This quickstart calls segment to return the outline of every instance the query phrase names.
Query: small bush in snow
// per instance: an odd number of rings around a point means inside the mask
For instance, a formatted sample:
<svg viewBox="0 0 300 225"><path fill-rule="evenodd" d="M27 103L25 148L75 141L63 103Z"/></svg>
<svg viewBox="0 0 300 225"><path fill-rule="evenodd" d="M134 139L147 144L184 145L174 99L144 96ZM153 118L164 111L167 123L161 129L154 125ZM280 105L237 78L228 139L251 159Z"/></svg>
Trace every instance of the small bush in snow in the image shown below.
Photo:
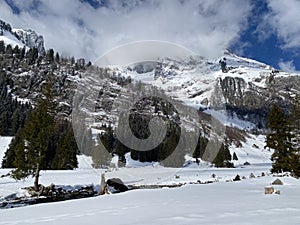
<svg viewBox="0 0 300 225"><path fill-rule="evenodd" d="M250 178L255 178L255 176L252 172L249 177Z"/></svg>

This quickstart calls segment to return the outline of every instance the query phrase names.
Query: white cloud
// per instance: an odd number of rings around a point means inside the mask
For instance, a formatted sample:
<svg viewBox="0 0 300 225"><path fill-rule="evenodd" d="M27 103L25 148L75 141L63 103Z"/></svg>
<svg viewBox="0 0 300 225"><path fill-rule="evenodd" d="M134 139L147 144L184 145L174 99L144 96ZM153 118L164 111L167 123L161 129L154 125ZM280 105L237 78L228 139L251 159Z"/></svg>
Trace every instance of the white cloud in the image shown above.
<svg viewBox="0 0 300 225"><path fill-rule="evenodd" d="M292 73L297 71L296 70L293 60L289 61L285 61L281 60L278 64L280 69L286 72Z"/></svg>
<svg viewBox="0 0 300 225"><path fill-rule="evenodd" d="M22 9L19 15L14 14L4 1L0 2L1 18L12 24L14 27L31 28L44 36L46 48L53 48L57 51L78 57L84 57L93 60L116 46L130 42L144 40L159 40L173 42L183 46L201 55L208 57L214 57L219 56L222 50L228 47L239 38L240 33L247 28L247 17L250 13L251 9L250 1L230 0L187 0L151 0L147 1L135 0L126 1L114 0L109 0L109 7L103 7L95 9L86 3L78 0L53 0L31 1L14 0L15 5ZM32 5L40 2L36 6ZM127 6L123 7L125 2Z"/></svg>
<svg viewBox="0 0 300 225"><path fill-rule="evenodd" d="M281 47L285 49L300 48L300 0L268 0L268 5L271 11L271 13L266 16L265 21L265 26L269 26L269 30L275 31L278 37L282 40L283 44Z"/></svg>

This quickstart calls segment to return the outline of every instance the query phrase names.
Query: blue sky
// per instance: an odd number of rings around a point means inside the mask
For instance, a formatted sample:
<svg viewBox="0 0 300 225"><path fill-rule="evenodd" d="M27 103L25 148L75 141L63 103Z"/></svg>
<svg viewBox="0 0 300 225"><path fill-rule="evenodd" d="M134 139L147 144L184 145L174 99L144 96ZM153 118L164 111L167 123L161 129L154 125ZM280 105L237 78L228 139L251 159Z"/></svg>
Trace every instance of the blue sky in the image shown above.
<svg viewBox="0 0 300 225"><path fill-rule="evenodd" d="M266 18L274 13L270 5L264 0L258 0L253 2L253 8L249 17L249 25L244 33L240 37L237 43L232 44L231 48L236 52L243 56L253 58L260 61L271 65L276 68L281 68L287 70L300 70L300 45L289 48L285 47L285 42L284 38L280 35L276 29L267 24L260 28L263 20L264 22ZM300 35L300 15L297 17L291 17L290 22L290 26L298 26L298 35ZM259 32L266 32L266 37L260 37ZM300 13L300 2L295 1L298 7L298 12ZM290 7L291 7L295 6L292 4L284 10L288 13ZM271 16L271 20L275 22L275 18ZM243 49L243 44L247 45ZM289 3L287 0L287 6Z"/></svg>
<svg viewBox="0 0 300 225"><path fill-rule="evenodd" d="M289 72L300 71L300 0L176 0L52 0L6 0L0 2L0 18L10 23L15 28L31 28L44 36L46 48L52 48L66 55L73 55L77 57L84 57L90 60L94 60L111 49L119 45L142 40L160 40L172 42L183 46L207 58L219 57L222 51L227 48L231 49L237 54L245 57L252 58Z"/></svg>

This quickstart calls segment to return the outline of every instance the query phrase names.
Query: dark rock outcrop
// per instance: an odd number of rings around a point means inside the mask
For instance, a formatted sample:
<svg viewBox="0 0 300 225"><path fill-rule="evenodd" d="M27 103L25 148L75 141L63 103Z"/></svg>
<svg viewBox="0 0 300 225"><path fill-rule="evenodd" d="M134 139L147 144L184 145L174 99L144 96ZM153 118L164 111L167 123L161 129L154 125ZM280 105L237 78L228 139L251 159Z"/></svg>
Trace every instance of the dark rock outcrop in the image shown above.
<svg viewBox="0 0 300 225"><path fill-rule="evenodd" d="M128 187L124 184L122 180L118 178L111 178L106 181L106 183L109 187L111 191L111 188L115 189L111 192L117 193L115 192L123 192L128 191Z"/></svg>
<svg viewBox="0 0 300 225"><path fill-rule="evenodd" d="M259 86L251 82L246 82L242 77L226 77L222 79L220 77L220 84L226 103L226 109L229 116L233 116L234 112L240 120L247 120L255 124L259 128L266 128L266 118L272 105L276 102L287 112L290 111L295 100L296 93L300 93L300 77L298 76L287 75L283 76L275 76L274 74L270 74L265 78L265 82L264 86Z"/></svg>

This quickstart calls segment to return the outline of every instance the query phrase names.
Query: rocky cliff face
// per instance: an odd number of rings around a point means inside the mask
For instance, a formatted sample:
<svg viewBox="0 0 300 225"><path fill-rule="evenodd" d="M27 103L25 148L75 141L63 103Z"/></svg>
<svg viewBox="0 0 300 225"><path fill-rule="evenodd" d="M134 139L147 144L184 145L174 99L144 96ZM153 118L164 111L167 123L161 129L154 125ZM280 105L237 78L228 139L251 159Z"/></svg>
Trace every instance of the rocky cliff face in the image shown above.
<svg viewBox="0 0 300 225"><path fill-rule="evenodd" d="M243 78L228 76L220 79L220 82L223 94L226 100L227 108L227 112L230 114L236 113L240 119L247 120L257 125L258 128L266 128L266 118L271 107L274 103L278 103L286 112L290 111L293 105L296 100L296 96L300 94L300 79L299 75L290 75L271 72L268 74L255 78L257 82L263 82L265 86L259 86L252 82L246 82Z"/></svg>
<svg viewBox="0 0 300 225"><path fill-rule="evenodd" d="M4 31L12 32L12 28L11 28L10 24L7 23L1 20L0 21L0 35L3 35Z"/></svg>
<svg viewBox="0 0 300 225"><path fill-rule="evenodd" d="M32 48L34 47L38 49L39 54L44 54L45 52L44 43L44 39L42 35L41 35L36 34L36 32L30 29L26 30L20 29L13 29L12 31L17 38L19 40L25 45L30 48Z"/></svg>
<svg viewBox="0 0 300 225"><path fill-rule="evenodd" d="M222 72L219 63L219 59L205 59L201 57L194 57L181 62L168 59L161 59L158 63L147 62L130 66L126 68L117 68L110 71L112 79L108 80L102 88L94 83L90 83L91 88L96 88L104 90L111 86L113 90L120 88L119 92L113 95L119 95L127 89L120 84L124 81L119 77L126 77L130 76L134 82L140 81L153 86L164 91L167 95L175 98L202 111L209 113L209 108L220 104L222 109L226 109L226 116L252 122L255 128L266 128L266 117L271 106L276 102L288 112L292 106L295 99L300 94L300 79L298 74L288 74L281 71L278 71L267 65L250 59L240 57L227 50L221 60L226 59L227 67L226 73ZM21 99L33 99L41 90L41 86L45 76L49 71L53 71L56 84L57 92L62 100L61 106L67 114L71 112L72 104L72 95L76 86L84 82L85 77L76 77L80 72L76 71L75 64L57 65L50 65L46 62L42 62L37 66L32 65L29 69L20 67L14 72L12 71L11 78L15 84L12 90L14 95ZM36 47L40 55L45 53L43 37L30 30L14 29L8 24L0 20L0 34L9 33L29 48ZM112 96L99 96L104 99L102 103L107 106L111 100ZM109 118L114 116L107 115L107 121L113 122ZM16 64L17 60L10 60ZM85 66L77 65L82 68Z"/></svg>
<svg viewBox="0 0 300 225"><path fill-rule="evenodd" d="M218 63L219 59L211 60L200 58L192 58L184 62L179 62L163 59L156 64L150 63L124 68L118 68L105 70L97 68L87 72L85 67L70 61L50 62L45 59L38 63L31 65L27 65L25 60L14 59L3 55L2 68L12 81L11 91L14 96L21 100L35 101L36 96L40 94L46 77L50 74L55 83L57 97L60 103L60 110L69 117L72 110L73 95L76 88L81 86L83 90L97 90L99 95L99 102L94 104L96 108L102 107L102 112L98 114L97 122L117 124L117 115L108 111L114 100L118 101L119 96L129 96L132 91L127 84L132 82L138 86L139 81L153 87L176 99L205 113L210 114L210 109L219 105L231 122L235 126L233 118L252 123L252 128L265 128L267 115L271 106L276 102L288 112L296 99L300 92L300 76L296 74L288 74L274 69L264 64L248 59L241 58L228 52L223 56L227 58L228 71L223 73ZM42 40L32 31L32 40L29 34L19 30L18 34L29 43L37 43L33 40ZM102 76L104 72L108 76L99 83L99 79L89 78L91 73ZM10 30L9 25L1 23L3 28ZM227 125L226 121L222 121Z"/></svg>
<svg viewBox="0 0 300 225"><path fill-rule="evenodd" d="M146 138L151 134L149 126L150 118L158 116L168 124L167 137L164 142L169 146L160 145L157 152L153 152L149 155L134 153L133 158L143 160L147 159L166 158L167 152L161 153L159 149L167 150L173 153L173 147L177 149L177 142L180 150L172 161L177 158L183 159L185 153L192 154L196 146L187 146L191 143L198 143L193 134L195 127L199 130L202 136L214 133L209 137L215 140L219 138L218 130L213 130L212 119L215 115L223 133L230 139L232 145L240 146L240 141L246 142L247 134L259 129L263 132L266 127L266 118L271 107L276 101L287 113L300 95L300 74L288 74L256 61L240 57L228 51L225 52L221 59L226 58L227 67L222 71L219 63L220 59L205 59L201 57L192 57L183 61L176 61L169 59L161 59L155 63L139 63L123 68L100 68L95 66L85 65L84 59L77 61L65 58L55 59L44 53L43 38L30 30L14 30L9 25L0 20L0 34L5 35L9 34L25 45L36 48L43 57L39 57L32 51L22 55L14 50L0 53L0 80L14 98L21 102L30 102L34 104L42 92L46 80L51 78L56 100L58 104L58 112L66 118L73 119L74 125L78 123L79 129L75 135L83 137L84 130L80 126L85 125L92 130L93 138L98 133L102 134L108 131L116 130L125 111L130 112L132 126L124 130L124 139L131 135L130 128L136 137ZM128 149L112 137L115 150L124 155ZM78 117L74 120L71 114L76 111ZM106 142L111 141L108 134ZM160 97L165 101L158 101ZM178 137L184 136L185 140Z"/></svg>
<svg viewBox="0 0 300 225"><path fill-rule="evenodd" d="M7 23L1 20L0 21L0 36L8 36L5 38L9 39L7 40L14 39L13 41L19 41L19 43L24 45L29 48L33 48L34 47L38 49L38 53L42 56L45 52L44 44L44 40L42 35L39 35L34 31L30 29L25 30L23 29L13 29L10 24Z"/></svg>
<svg viewBox="0 0 300 225"><path fill-rule="evenodd" d="M299 74L289 74L275 69L267 65L250 59L242 58L234 54L229 51L225 51L224 55L221 59L225 59L227 63L226 71L222 72L219 63L219 59L211 60L200 58L192 58L184 62L179 62L167 60L163 60L157 63L152 72L147 71L148 76L143 76L140 71L135 72L129 72L133 78L159 87L165 90L169 95L180 99L190 105L193 105L202 111L209 113L209 108L220 105L220 109L226 110L226 115L230 121L235 118L241 120L250 122L253 124L252 128L266 128L266 118L271 107L274 103L278 103L288 114L300 93L300 78Z"/></svg>

